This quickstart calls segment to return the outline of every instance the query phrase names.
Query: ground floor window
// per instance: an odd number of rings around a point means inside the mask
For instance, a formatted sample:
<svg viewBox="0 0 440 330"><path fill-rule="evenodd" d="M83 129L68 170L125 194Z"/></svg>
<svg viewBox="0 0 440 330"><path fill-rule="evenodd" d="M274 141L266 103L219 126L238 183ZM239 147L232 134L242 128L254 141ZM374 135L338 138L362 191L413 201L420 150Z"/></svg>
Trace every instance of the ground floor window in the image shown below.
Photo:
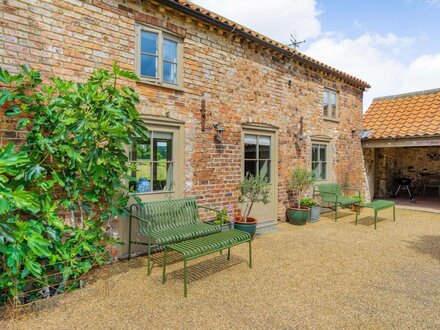
<svg viewBox="0 0 440 330"><path fill-rule="evenodd" d="M172 131L150 130L147 139L143 140L139 139L134 145L130 146L129 160L130 162L130 174L132 178L129 183L129 190L133 193L146 193L172 191L175 165L174 147L176 136Z"/></svg>
<svg viewBox="0 0 440 330"><path fill-rule="evenodd" d="M271 182L271 164L272 160L271 149L272 141L271 136L260 135L246 134L244 138L244 176L250 175L257 176L261 176Z"/></svg>
<svg viewBox="0 0 440 330"><path fill-rule="evenodd" d="M321 143L314 142L312 145L312 171L316 179L320 181L324 181L328 180L329 170L328 172L329 156L329 148L327 143Z"/></svg>

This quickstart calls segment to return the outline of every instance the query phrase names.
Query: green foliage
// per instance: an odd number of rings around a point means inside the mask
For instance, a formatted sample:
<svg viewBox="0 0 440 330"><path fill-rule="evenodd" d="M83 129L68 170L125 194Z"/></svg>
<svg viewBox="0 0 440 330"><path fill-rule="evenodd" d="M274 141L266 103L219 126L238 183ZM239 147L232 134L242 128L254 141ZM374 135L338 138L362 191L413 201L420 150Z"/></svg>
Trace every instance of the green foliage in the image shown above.
<svg viewBox="0 0 440 330"><path fill-rule="evenodd" d="M221 225L226 224L232 222L232 206L230 203L226 209L226 207L218 210L216 212L216 217L213 221L214 224Z"/></svg>
<svg viewBox="0 0 440 330"><path fill-rule="evenodd" d="M296 197L298 203L298 207L301 207L301 199L305 192L314 184L315 180L312 172L304 168L295 168L292 172L290 179L290 187Z"/></svg>
<svg viewBox="0 0 440 330"><path fill-rule="evenodd" d="M267 179L260 176L253 176L248 174L240 183L239 186L240 194L239 198L239 202L247 205L243 214L245 223L251 212L252 208L255 203L261 203L265 204L269 203L270 186Z"/></svg>
<svg viewBox="0 0 440 330"><path fill-rule="evenodd" d="M318 200L315 199L310 197L305 197L307 198L302 198L300 201L300 205L304 206L309 207L319 206L319 204Z"/></svg>
<svg viewBox="0 0 440 330"><path fill-rule="evenodd" d="M43 284L51 273L62 273L63 284L58 290L69 289L70 280L78 278L95 264L105 262L107 253L117 244L116 235L112 230L118 217L124 212L129 198L125 182L129 179L125 146L134 143L136 138L147 138L147 131L136 108L140 98L132 88L118 83L120 78L136 80L135 74L114 65L112 71L96 70L85 83L76 83L52 77L49 84L42 85L41 73L23 66L21 74L13 75L0 68L0 82L6 87L0 90L0 106L6 109L6 116L20 116L17 122L19 128L29 130L25 145L16 153L12 144L0 150L0 290L7 288L10 296L15 297L25 286L17 284L30 277ZM65 214L69 216L70 226L64 225Z"/></svg>

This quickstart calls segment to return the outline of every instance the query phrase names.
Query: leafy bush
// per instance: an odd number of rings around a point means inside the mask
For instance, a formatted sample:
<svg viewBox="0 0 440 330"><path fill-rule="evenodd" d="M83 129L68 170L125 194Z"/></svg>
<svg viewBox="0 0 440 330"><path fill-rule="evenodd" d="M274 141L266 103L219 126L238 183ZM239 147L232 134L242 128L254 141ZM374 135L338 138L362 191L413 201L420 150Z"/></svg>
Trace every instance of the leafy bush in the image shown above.
<svg viewBox="0 0 440 330"><path fill-rule="evenodd" d="M302 198L300 201L300 205L304 206L309 207L319 206L319 204L318 200L315 199L310 197L305 197L307 198Z"/></svg>
<svg viewBox="0 0 440 330"><path fill-rule="evenodd" d="M306 169L302 168L295 168L292 172L290 180L290 187L295 194L299 209L301 206L301 198L308 189L314 184L315 180L312 172Z"/></svg>
<svg viewBox="0 0 440 330"><path fill-rule="evenodd" d="M0 149L0 289L7 289L9 297L16 298L32 278L37 288L47 286L51 274L60 273L63 281L56 291L63 291L71 287L71 281L78 278L96 264L105 262L118 240L114 227L119 216L124 213L129 198L126 183L131 178L128 174L126 147L139 138L146 138L147 131L136 109L139 99L133 88L118 85L120 78L136 80L135 74L114 65L112 71L96 70L85 83L76 83L52 77L49 84L42 85L41 73L23 66L20 74L12 75L0 68L0 81L5 87L0 92L0 105L6 108L6 117L19 116L17 128L29 130L25 145L16 153L12 144ZM65 225L66 214L70 227Z"/></svg>
<svg viewBox="0 0 440 330"><path fill-rule="evenodd" d="M246 204L245 210L243 214L244 220L246 223L248 218L255 203L261 203L265 204L269 203L270 186L267 179L260 176L253 176L248 174L240 183L239 186L240 194L239 198L239 202Z"/></svg>

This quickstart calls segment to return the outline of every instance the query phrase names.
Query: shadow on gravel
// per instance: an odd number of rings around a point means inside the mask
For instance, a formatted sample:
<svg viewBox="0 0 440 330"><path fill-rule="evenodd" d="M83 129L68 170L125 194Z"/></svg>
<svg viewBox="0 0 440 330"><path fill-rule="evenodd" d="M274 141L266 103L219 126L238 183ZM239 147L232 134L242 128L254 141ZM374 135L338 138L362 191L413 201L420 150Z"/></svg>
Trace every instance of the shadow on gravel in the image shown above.
<svg viewBox="0 0 440 330"><path fill-rule="evenodd" d="M410 247L419 253L429 255L436 259L439 263L440 261L440 235L425 235L420 237L418 237L420 238L416 241L409 242Z"/></svg>
<svg viewBox="0 0 440 330"><path fill-rule="evenodd" d="M200 280L206 277L225 270L226 269L230 268L242 263L247 267L247 260L243 258L237 256L231 255L229 262L227 259L226 254L207 260L188 266L188 282L190 283L195 281ZM178 280L183 280L183 263L182 268L174 271L167 274L167 279Z"/></svg>

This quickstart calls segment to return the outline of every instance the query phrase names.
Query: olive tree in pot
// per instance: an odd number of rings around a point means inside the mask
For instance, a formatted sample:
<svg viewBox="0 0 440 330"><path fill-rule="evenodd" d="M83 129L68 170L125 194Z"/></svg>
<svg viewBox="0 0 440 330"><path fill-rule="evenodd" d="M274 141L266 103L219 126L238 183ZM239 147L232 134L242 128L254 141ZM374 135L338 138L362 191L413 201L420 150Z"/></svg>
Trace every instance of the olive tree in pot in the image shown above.
<svg viewBox="0 0 440 330"><path fill-rule="evenodd" d="M242 216L234 218L234 229L236 229L248 232L251 236L253 238L256 232L257 220L249 216L255 203L261 203L265 204L269 203L269 199L270 187L267 179L260 176L254 176L249 174L240 182L239 186L240 194L239 199L239 203L246 205Z"/></svg>
<svg viewBox="0 0 440 330"><path fill-rule="evenodd" d="M305 225L310 215L310 208L306 206L301 206L301 200L305 193L313 184L315 180L313 173L303 168L297 168L292 171L290 182L290 187L293 193L294 200L296 200L296 204L292 205L288 207L287 212L288 221L293 224L298 225Z"/></svg>

